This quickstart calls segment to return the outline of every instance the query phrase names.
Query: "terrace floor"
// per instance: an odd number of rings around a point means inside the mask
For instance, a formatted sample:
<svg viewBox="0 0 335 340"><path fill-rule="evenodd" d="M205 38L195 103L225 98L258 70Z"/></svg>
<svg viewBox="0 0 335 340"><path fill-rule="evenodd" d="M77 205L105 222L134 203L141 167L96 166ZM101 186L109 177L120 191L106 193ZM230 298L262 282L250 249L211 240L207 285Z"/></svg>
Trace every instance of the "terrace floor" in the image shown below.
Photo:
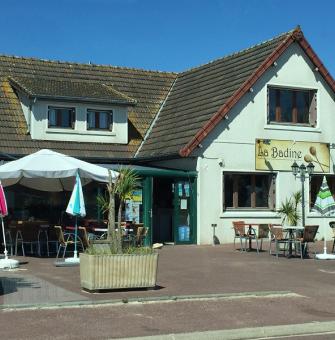
<svg viewBox="0 0 335 340"><path fill-rule="evenodd" d="M279 259L265 251L259 254L255 252L241 252L234 250L232 244L213 246L165 246L159 251L159 261L157 287L152 290L124 290L99 293L90 293L82 290L80 286L79 266L73 267L54 267L54 258L16 257L20 262L20 269L0 271L0 303L2 308L52 305L102 303L109 301L149 299L170 299L184 296L207 296L215 294L258 293L281 292L285 291L316 298L326 295L335 299L334 281L335 277L335 261L322 261L313 259L287 258L281 255ZM318 251L322 251L322 243L316 244Z"/></svg>

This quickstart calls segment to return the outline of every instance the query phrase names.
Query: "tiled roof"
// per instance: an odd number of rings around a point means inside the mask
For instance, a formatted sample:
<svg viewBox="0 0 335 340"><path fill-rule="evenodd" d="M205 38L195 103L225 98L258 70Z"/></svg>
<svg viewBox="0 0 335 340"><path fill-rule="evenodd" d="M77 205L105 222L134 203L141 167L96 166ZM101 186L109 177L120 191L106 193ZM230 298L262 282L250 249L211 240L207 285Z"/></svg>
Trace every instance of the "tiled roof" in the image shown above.
<svg viewBox="0 0 335 340"><path fill-rule="evenodd" d="M43 148L48 148L74 156L80 157L127 158L131 158L139 146L147 130L160 107L177 75L172 73L107 66L48 61L36 59L5 56L0 56L0 153L24 155L31 153ZM125 145L119 144L85 143L62 141L44 141L32 140L27 131L27 125L17 96L10 83L10 78L21 82L33 93L43 93L41 88L34 80L43 79L44 83L53 84L85 83L86 90L89 83L100 88L102 83L111 91L116 91L136 101L136 105L129 106L129 143Z"/></svg>
<svg viewBox="0 0 335 340"><path fill-rule="evenodd" d="M239 52L178 74L107 66L56 62L34 59L0 56L0 153L28 154L42 148L49 148L78 157L125 158L135 157L142 158L161 157L174 155L188 156L211 131L250 88L288 47L292 42L297 42L302 48L335 93L335 82L306 40L299 27L294 30ZM31 95L50 96L68 96L104 99L110 96L116 100L125 100L129 108L129 145L113 144L43 141L31 140L18 98L9 82L11 81Z"/></svg>
<svg viewBox="0 0 335 340"><path fill-rule="evenodd" d="M17 76L9 78L10 82L14 87L23 91L29 96L32 97L54 99L62 99L80 101L85 101L109 103L127 104L131 105L136 103L135 100L116 90L111 86L106 85L103 83L92 83L89 81L74 81L67 79L57 80L59 79L41 78L34 76L28 77Z"/></svg>
<svg viewBox="0 0 335 340"><path fill-rule="evenodd" d="M271 54L292 32L288 32L270 40L242 51L195 68L191 69L179 74L173 87L151 130L139 152L137 157L151 157L174 154L179 155L180 151L215 114L222 105L229 100L244 83Z"/></svg>

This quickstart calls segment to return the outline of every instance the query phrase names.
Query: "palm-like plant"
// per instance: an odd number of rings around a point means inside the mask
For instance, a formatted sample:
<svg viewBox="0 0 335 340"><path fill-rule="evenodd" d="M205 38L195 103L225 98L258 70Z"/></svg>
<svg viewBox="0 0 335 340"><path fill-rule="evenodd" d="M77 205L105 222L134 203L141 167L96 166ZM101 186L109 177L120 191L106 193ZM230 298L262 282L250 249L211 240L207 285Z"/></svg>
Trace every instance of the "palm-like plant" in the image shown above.
<svg viewBox="0 0 335 340"><path fill-rule="evenodd" d="M301 215L298 209L299 204L301 203L302 197L301 193L302 192L298 191L294 193L293 193L292 197L288 198L286 198L284 202L283 202L278 210L278 211L282 216L283 217L282 222L284 224L293 225L297 225L301 218Z"/></svg>
<svg viewBox="0 0 335 340"><path fill-rule="evenodd" d="M121 220L121 216L125 201L131 197L133 191L139 187L139 178L133 169L127 168L120 168L118 171L119 175L115 182L112 181L112 177L110 172L109 178L109 182L107 186L108 195L106 196L99 195L97 199L99 205L102 212L108 212L108 238L111 242L112 250L116 253L122 253L122 241ZM116 232L115 217L115 196L119 196L120 203L118 211L118 227Z"/></svg>

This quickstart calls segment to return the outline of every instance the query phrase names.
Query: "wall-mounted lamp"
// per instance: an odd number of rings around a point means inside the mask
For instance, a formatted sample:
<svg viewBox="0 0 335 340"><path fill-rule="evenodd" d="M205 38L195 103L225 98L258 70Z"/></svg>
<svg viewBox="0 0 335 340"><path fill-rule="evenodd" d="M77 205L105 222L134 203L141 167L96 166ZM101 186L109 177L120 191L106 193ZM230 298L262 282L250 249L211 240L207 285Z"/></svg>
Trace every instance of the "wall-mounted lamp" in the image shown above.
<svg viewBox="0 0 335 340"><path fill-rule="evenodd" d="M218 159L218 164L220 167L224 167L224 160L221 158Z"/></svg>

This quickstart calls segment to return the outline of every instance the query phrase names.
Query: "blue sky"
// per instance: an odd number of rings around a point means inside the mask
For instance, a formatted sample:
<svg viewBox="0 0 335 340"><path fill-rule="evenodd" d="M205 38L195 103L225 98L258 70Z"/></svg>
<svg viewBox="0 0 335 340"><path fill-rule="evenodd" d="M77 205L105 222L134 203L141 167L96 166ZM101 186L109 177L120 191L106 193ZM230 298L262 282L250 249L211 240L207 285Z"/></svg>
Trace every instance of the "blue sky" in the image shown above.
<svg viewBox="0 0 335 340"><path fill-rule="evenodd" d="M251 46L294 28L300 24L307 39L330 72L335 78L335 27L334 22L335 2L331 0L310 1L306 0L201 0L155 0L16 0L2 1L0 15L0 53L5 54L56 60L103 64L167 71L181 71Z"/></svg>

